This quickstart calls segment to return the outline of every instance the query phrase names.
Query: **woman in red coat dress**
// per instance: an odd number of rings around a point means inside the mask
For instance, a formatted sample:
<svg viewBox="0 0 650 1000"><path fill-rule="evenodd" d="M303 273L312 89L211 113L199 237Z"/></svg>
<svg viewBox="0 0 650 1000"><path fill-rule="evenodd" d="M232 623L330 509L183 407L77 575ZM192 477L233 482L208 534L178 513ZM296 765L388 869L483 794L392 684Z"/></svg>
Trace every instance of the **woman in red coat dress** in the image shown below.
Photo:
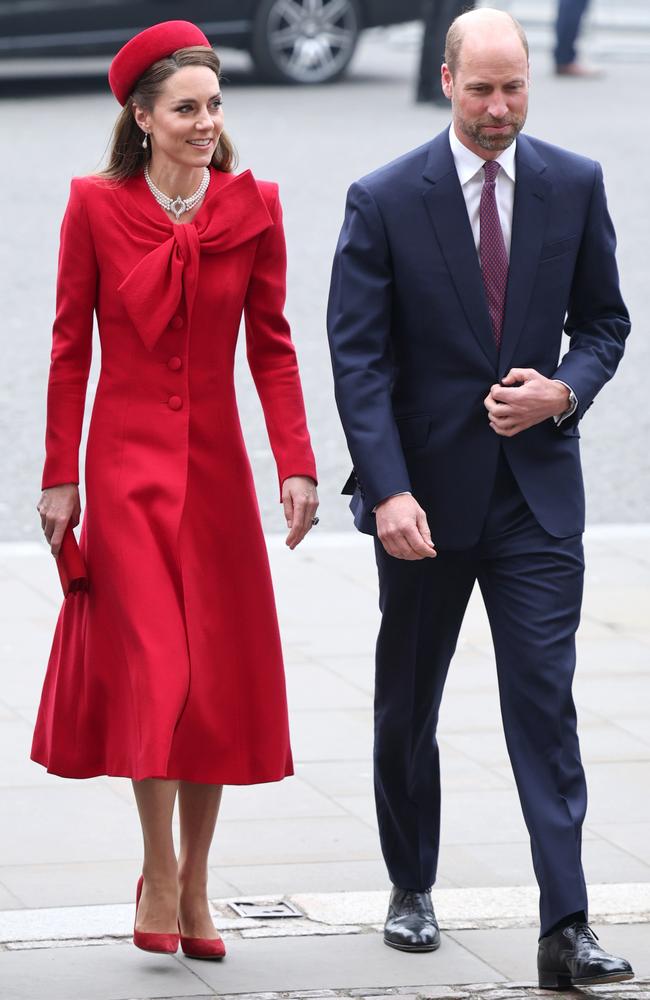
<svg viewBox="0 0 650 1000"><path fill-rule="evenodd" d="M66 525L79 523L78 456L95 312L101 341L102 363L88 440L85 474L86 508L80 542L90 589L65 601L57 626L35 731L32 758L57 775L79 778L111 774L132 778L144 837L144 860L134 941L149 950L175 951L180 940L187 955L221 958L225 950L210 918L207 900L207 862L223 785L276 781L292 773L283 667L271 581L252 477L239 424L233 378L234 355L241 317L245 316L248 359L264 411L289 529L287 544L294 549L317 519L316 471L307 428L296 359L284 315L286 257L277 185L256 181L250 172L232 174L234 152L223 130L218 58L197 26L177 21L153 26L132 39L114 58L108 80L123 109L117 123L109 167L101 175L74 179L62 230L47 416L46 458L39 511L46 537L57 555ZM178 794L181 836L178 860L172 837L172 815Z"/></svg>

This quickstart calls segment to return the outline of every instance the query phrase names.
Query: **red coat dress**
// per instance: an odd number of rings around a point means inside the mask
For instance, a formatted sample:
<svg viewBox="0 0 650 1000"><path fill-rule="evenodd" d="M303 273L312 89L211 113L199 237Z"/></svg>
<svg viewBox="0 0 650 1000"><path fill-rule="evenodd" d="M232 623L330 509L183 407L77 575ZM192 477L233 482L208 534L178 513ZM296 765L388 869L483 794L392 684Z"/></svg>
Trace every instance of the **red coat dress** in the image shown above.
<svg viewBox="0 0 650 1000"><path fill-rule="evenodd" d="M74 179L62 231L48 404L44 487L78 481L78 456L95 310L103 357L88 439L85 474L86 506L80 542L88 570L89 592L66 599L58 621L33 740L32 758L58 775L78 778L104 774L136 778L159 777L209 783L244 784L278 780L292 772L282 656L268 562L251 472L238 419L233 373L234 357L241 317L245 316L248 360L263 407L280 481L292 475L316 476L294 350L284 316L286 256L277 186L256 181L249 171L237 176L214 171L204 202L191 224L174 225L152 198L142 174L117 187L95 178Z"/></svg>

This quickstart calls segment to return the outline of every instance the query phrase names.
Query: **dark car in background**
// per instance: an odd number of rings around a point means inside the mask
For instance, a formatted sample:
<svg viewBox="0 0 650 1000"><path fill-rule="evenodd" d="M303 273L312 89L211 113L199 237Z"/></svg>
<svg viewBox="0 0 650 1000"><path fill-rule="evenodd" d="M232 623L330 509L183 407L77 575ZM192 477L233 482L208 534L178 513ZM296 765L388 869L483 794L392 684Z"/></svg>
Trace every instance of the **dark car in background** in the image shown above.
<svg viewBox="0 0 650 1000"><path fill-rule="evenodd" d="M151 24L172 19L187 19L199 24L216 48L234 48L249 51L259 75L268 80L287 83L316 84L335 80L344 73L353 55L361 31L366 28L390 25L413 20L420 16L421 0L181 0L58 0L0 0L0 59L92 55L113 55L130 37Z"/></svg>

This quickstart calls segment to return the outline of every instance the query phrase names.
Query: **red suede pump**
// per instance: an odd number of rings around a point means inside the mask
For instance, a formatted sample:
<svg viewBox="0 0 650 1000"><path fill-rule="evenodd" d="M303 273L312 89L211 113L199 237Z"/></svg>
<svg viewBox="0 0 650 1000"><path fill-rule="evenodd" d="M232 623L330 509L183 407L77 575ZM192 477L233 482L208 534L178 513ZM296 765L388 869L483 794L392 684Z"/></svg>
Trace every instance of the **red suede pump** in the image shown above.
<svg viewBox="0 0 650 1000"><path fill-rule="evenodd" d="M183 953L186 957L195 959L212 960L220 960L224 958L226 953L225 945L221 937L215 939L195 938L186 937L180 934L180 923L179 925L180 942Z"/></svg>
<svg viewBox="0 0 650 1000"><path fill-rule="evenodd" d="M133 942L135 946L143 950L156 953L173 954L178 950L179 942L179 934L153 933L140 931L136 929L135 924L137 921L137 913L142 891L144 879L142 874L138 881L136 895L136 911L133 935Z"/></svg>

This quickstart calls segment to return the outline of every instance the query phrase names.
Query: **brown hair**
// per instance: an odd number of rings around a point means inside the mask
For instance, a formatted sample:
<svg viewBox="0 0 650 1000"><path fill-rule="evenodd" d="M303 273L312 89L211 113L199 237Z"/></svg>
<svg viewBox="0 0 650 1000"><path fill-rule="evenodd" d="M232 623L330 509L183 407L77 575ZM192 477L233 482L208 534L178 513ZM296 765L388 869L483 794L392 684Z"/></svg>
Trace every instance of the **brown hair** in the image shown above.
<svg viewBox="0 0 650 1000"><path fill-rule="evenodd" d="M447 33L445 47L444 60L448 67L452 77L456 74L460 58L460 53L464 36L463 16L461 13L452 23ZM529 56L529 47L526 34L520 22L507 11L502 11L511 20L513 27L521 42L528 60Z"/></svg>
<svg viewBox="0 0 650 1000"><path fill-rule="evenodd" d="M152 110L166 80L181 68L189 66L204 66L212 70L219 80L221 66L219 58L212 48L201 46L193 46L180 49L150 66L136 84L114 126L107 168L100 172L99 177L119 183L140 172L151 157L151 142L144 150L142 146L143 133L135 121L133 110L134 105L148 111ZM224 172L232 172L237 166L237 153L226 133L222 132L211 161L213 167Z"/></svg>

